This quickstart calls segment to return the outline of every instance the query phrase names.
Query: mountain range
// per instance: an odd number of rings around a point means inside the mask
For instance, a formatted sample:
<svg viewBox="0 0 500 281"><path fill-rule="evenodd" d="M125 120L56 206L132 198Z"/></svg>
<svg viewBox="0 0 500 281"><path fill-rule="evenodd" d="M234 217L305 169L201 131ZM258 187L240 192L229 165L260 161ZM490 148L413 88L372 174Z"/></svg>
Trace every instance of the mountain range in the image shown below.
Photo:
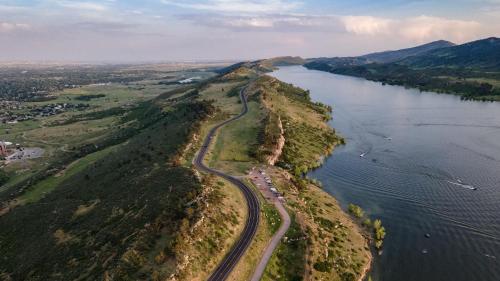
<svg viewBox="0 0 500 281"><path fill-rule="evenodd" d="M447 41L441 40L410 48L405 49L373 53L355 57L314 58L306 60L305 67L340 74L360 77L389 84L400 85L418 88L422 90L457 94L461 95L466 99L493 100L500 100L500 39L493 37L458 45Z"/></svg>

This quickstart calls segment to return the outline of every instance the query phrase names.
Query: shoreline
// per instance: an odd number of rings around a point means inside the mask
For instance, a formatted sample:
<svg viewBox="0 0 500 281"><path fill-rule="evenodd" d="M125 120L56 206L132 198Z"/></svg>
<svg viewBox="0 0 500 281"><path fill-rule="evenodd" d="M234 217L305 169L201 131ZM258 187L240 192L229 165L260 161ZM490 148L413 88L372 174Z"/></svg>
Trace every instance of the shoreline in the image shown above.
<svg viewBox="0 0 500 281"><path fill-rule="evenodd" d="M271 78L270 82L264 81L262 85L264 92L262 103L270 112L281 112L275 108L281 108L282 117L285 122L284 138L285 142L283 154L278 157L286 166L288 162L293 168L288 168L279 173L291 173L287 177L288 184L294 186L298 196L293 195L293 199L301 201L300 197L311 192L316 193L311 203L313 205L320 205L320 213L316 214L316 210L311 209L312 214L303 215L307 225L319 229L315 243L312 256L309 251L305 254L309 268L313 270L312 274L308 272L311 278L333 278L349 272L358 272L356 280L361 281L366 279L372 267L373 259L369 237L360 224L354 220L346 210L342 209L336 198L321 188L321 184L316 180L307 177L309 172L321 167L326 159L331 156L337 146L345 144L345 139L337 133L335 129L328 122L333 118L330 105L325 105L311 99L308 91L282 81L275 77L265 75ZM335 264L336 257L349 260L354 252L346 253L329 244L325 249L336 253L333 257L324 256L324 243L328 242L321 232L328 231L332 242L340 240L337 227L329 228L324 225L340 223L340 229L350 229L342 231L350 232L352 236L357 236L357 239L350 237L347 243L346 248L359 247L361 255L356 254L360 259L356 263L362 265L355 270L349 267L342 269L336 268L333 275L318 270L318 262ZM311 130L323 131L325 135L316 135L319 140L314 150L307 146L308 139L315 135ZM294 213L301 213L300 208L288 202L291 198L288 194L285 205ZM297 99L295 95L305 95L305 100L297 101L302 105L292 104L282 106L291 100ZM306 152L286 151L290 146L299 148L305 144ZM294 125L294 123L310 121L309 129ZM297 130L299 134L304 131L310 133L305 135L297 136ZM305 111L301 114L296 113L299 108ZM293 171L301 164L299 173ZM327 217L323 212L331 213ZM301 189L309 190L307 193ZM310 208L306 204L304 208Z"/></svg>

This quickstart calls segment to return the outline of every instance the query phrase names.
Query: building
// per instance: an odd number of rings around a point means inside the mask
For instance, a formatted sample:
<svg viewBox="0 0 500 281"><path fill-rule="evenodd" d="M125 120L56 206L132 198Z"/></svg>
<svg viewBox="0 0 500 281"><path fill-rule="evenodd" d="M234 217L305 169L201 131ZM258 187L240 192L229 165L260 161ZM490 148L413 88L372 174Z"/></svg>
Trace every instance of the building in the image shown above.
<svg viewBox="0 0 500 281"><path fill-rule="evenodd" d="M6 157L7 155L7 144L5 142L1 141L0 142L0 157Z"/></svg>

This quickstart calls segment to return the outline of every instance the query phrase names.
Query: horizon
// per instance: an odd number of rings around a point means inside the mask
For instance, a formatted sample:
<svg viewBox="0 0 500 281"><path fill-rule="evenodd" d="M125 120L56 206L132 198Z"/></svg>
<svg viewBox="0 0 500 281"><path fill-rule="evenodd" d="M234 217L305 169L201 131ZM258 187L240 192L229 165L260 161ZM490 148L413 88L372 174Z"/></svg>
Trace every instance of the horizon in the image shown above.
<svg viewBox="0 0 500 281"><path fill-rule="evenodd" d="M118 65L122 64L125 65L161 64L212 64L216 65L225 64L230 64L247 61L249 62L254 61L277 58L296 57L304 59L312 59L323 58L321 57L307 57L287 55L284 55L271 57L250 59L246 60L242 59L238 60L239 59L204 59L190 60L186 59L172 60L155 60L155 59L140 61L128 60L91 60L87 61L69 60L20 60L16 61L0 60L0 65L4 66L9 65L19 66L20 65L31 65L35 64L47 66L50 65ZM451 47L461 45L447 40L440 39L434 41L428 42L413 46L404 47L400 49L389 49L370 52L352 56L352 57L368 55L378 53L388 52L414 48L442 41L452 43ZM492 39L500 39L499 37L492 36L462 43L465 44L477 41Z"/></svg>
<svg viewBox="0 0 500 281"><path fill-rule="evenodd" d="M457 44L500 35L500 2L485 0L466 0L454 1L450 9L450 2L386 0L373 3L363 0L357 0L346 4L341 1L257 0L248 1L228 0L172 1L168 0L126 1L109 0L105 1L28 0L15 1L8 0L0 2L0 39L5 44L0 44L0 62L21 61L106 62L127 62L232 61L253 60L281 56L299 56L305 58L364 55L368 53L407 48L438 40L446 40Z"/></svg>

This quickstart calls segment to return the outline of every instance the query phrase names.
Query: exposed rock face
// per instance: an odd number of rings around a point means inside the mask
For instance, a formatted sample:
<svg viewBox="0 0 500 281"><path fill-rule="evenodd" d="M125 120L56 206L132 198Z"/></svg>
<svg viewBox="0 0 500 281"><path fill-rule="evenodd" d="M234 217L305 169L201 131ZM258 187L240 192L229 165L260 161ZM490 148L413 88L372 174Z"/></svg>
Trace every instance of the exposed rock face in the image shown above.
<svg viewBox="0 0 500 281"><path fill-rule="evenodd" d="M280 130L280 137L279 137L277 142L276 147L272 152L270 156L268 156L267 163L274 166L274 165L278 160L281 155L285 142L284 131L282 125L282 123L280 117L278 117L278 126Z"/></svg>

